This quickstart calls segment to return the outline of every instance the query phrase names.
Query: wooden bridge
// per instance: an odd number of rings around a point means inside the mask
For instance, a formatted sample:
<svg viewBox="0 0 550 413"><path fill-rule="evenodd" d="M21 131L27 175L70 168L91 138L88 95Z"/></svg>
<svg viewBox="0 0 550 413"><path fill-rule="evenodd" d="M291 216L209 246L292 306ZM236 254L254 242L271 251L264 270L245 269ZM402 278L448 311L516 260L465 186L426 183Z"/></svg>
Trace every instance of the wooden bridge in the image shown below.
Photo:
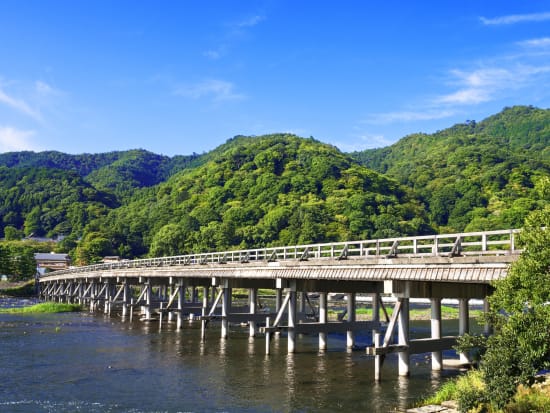
<svg viewBox="0 0 550 413"><path fill-rule="evenodd" d="M459 335L469 331L469 299L486 299L490 293L492 282L506 276L508 267L521 253L514 240L518 230L495 231L396 238L218 252L133 260L87 266L52 272L40 279L42 299L82 303L94 311L100 309L109 314L115 310L129 320L137 311L143 321L175 321L180 329L185 319L201 321L203 335L208 322L220 319L222 339L228 337L229 323L248 323L251 337L260 333L265 336L268 354L272 335L287 332L288 352L294 352L298 334L319 334L319 350L327 349L327 333L346 332L348 348L354 348L356 332L371 332L373 344L366 353L375 356L376 378L380 379L380 367L386 353L398 352L400 375L409 375L409 354L432 352L432 369L439 370L443 367L442 350L449 349L456 343L456 336L442 336L441 300L445 298L457 299L459 310ZM431 337L412 340L409 336L409 300L415 298L429 299L431 306ZM328 321L328 302L335 293L344 298L347 310L335 321ZM273 290L275 304L273 312L266 312L259 307L258 292L260 288ZM373 310L369 321L357 321L356 304L358 297L367 298ZM248 291L248 305L237 307L232 304L232 292L236 287ZM382 297L390 297L394 312L388 316ZM469 355L461 354L459 359L467 364Z"/></svg>

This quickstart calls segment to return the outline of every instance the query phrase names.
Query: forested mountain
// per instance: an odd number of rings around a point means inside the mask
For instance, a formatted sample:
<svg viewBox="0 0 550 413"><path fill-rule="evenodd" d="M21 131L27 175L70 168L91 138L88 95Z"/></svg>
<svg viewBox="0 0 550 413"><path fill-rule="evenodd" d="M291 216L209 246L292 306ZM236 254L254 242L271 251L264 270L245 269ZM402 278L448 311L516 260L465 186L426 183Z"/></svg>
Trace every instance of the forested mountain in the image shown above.
<svg viewBox="0 0 550 413"><path fill-rule="evenodd" d="M66 235L65 241L57 245L59 251L71 252L76 262L91 262L105 255L137 256L175 254L198 251L319 242L442 232L520 227L526 214L550 201L550 111L528 107L512 107L478 123L470 121L433 134L411 134L388 148L345 154L334 147L314 140L283 134L254 137L237 136L207 154L169 157L138 150L97 154L69 155L56 152L21 152L0 154L0 237L15 238L25 235L50 236Z"/></svg>
<svg viewBox="0 0 550 413"><path fill-rule="evenodd" d="M519 106L509 108L478 123L470 121L433 134L418 134L407 136L390 147L353 153L353 157L364 165L397 180L410 188L423 199L428 208L430 221L440 232L520 227L528 212L539 207L544 203L550 201L537 184L541 178L550 176L550 111L531 107Z"/></svg>
<svg viewBox="0 0 550 413"><path fill-rule="evenodd" d="M143 150L129 150L95 154L84 154L72 155L54 151L47 151L38 153L27 151L0 154L0 166L5 166L9 168L44 168L74 172L97 189L104 190L113 194L121 201L132 194L136 189L155 185L162 182L175 173L195 163L198 165L200 156L196 154L185 156L170 157L156 154Z"/></svg>
<svg viewBox="0 0 550 413"><path fill-rule="evenodd" d="M18 230L24 235L49 236L76 234L81 234L89 221L105 214L109 210L118 206L114 196L98 190L86 182L75 172L56 169L23 167L19 168L8 168L0 165L0 233L4 233L6 228Z"/></svg>
<svg viewBox="0 0 550 413"><path fill-rule="evenodd" d="M123 255L140 255L150 250L152 255L180 254L188 252L320 242L373 237L383 237L428 232L423 206L394 181L361 166L335 148L311 139L304 139L289 135L270 135L259 137L237 137L228 142L204 165L181 172L159 186L143 191L130 203L112 211L105 220L98 220L90 225L86 243L107 247L102 253L119 253ZM94 253L80 247L79 258L85 260Z"/></svg>

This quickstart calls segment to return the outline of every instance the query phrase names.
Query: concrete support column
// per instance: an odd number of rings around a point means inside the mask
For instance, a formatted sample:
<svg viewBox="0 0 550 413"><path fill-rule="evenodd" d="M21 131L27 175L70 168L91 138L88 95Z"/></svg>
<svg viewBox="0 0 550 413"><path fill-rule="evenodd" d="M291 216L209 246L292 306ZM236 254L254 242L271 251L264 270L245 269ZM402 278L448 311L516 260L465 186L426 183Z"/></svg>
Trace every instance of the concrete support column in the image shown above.
<svg viewBox="0 0 550 413"><path fill-rule="evenodd" d="M380 321L380 294L378 293L372 293L371 297L372 319L373 323L379 323ZM372 335L373 345L375 345L374 341L375 335L379 332L379 328L374 328L372 331Z"/></svg>
<svg viewBox="0 0 550 413"><path fill-rule="evenodd" d="M409 298L401 298L402 302L401 309L398 319L398 345L408 345L409 339ZM410 363L409 350L398 353L399 367L399 376L409 376L409 365Z"/></svg>
<svg viewBox="0 0 550 413"><path fill-rule="evenodd" d="M179 281L176 287L178 292L177 299L178 310L177 314L176 323L176 329L178 330L182 328L183 318L183 309L185 297L185 289L182 282L180 281Z"/></svg>
<svg viewBox="0 0 550 413"><path fill-rule="evenodd" d="M347 293L347 320L352 326L356 319L356 297L355 293ZM347 348L353 348L355 344L355 335L353 330L347 330Z"/></svg>
<svg viewBox="0 0 550 413"><path fill-rule="evenodd" d="M296 314L297 306L296 280L290 280L290 295L288 307L288 346L287 344L288 353L295 353L295 342L296 336L294 328L296 326L297 320Z"/></svg>
<svg viewBox="0 0 550 413"><path fill-rule="evenodd" d="M111 290L111 284L108 282L106 282L105 285L104 304L104 314L110 314L110 310Z"/></svg>
<svg viewBox="0 0 550 413"><path fill-rule="evenodd" d="M122 313L122 317L126 317L128 314L128 308L130 296L130 292L129 285L126 280L124 280L123 285L123 296Z"/></svg>
<svg viewBox="0 0 550 413"><path fill-rule="evenodd" d="M89 310L90 312L94 312L95 311L95 307L96 289L96 285L94 281L91 282L90 295L90 301Z"/></svg>
<svg viewBox="0 0 550 413"><path fill-rule="evenodd" d="M257 288L252 288L250 289L249 290L249 304L250 314L256 314L257 300ZM250 337L254 337L256 335L257 331L257 324L255 320L250 320L249 323L249 335Z"/></svg>
<svg viewBox="0 0 550 413"><path fill-rule="evenodd" d="M469 332L469 303L468 299L461 298L459 301L459 335L461 336ZM461 363L470 363L470 358L468 354L464 353L460 353L459 357Z"/></svg>
<svg viewBox="0 0 550 413"><path fill-rule="evenodd" d="M221 338L226 339L224 338L228 338L229 324L227 317L230 313L231 308L231 304L232 288L228 287L228 283L226 279L223 289L222 317L221 334Z"/></svg>
<svg viewBox="0 0 550 413"><path fill-rule="evenodd" d="M152 317L151 316L152 296L152 287L151 282L149 277L146 282L145 287L147 289L145 295L146 299L145 314L145 319L149 321Z"/></svg>
<svg viewBox="0 0 550 413"><path fill-rule="evenodd" d="M442 324L441 313L441 298L431 298L431 338L437 339L441 338L442 329L441 322ZM432 370L437 370L437 371L442 369L442 351L436 351L431 353L432 365Z"/></svg>
<svg viewBox="0 0 550 413"><path fill-rule="evenodd" d="M319 323L326 324L328 320L328 307L327 292L321 292L319 296ZM327 332L319 332L319 350L327 350Z"/></svg>

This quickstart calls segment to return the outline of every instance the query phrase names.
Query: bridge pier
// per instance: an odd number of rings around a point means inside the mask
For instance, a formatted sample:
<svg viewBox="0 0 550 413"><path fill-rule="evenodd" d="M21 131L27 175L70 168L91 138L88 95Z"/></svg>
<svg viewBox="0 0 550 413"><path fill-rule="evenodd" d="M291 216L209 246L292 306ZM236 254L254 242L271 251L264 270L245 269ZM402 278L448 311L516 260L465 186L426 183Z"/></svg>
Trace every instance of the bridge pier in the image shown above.
<svg viewBox="0 0 550 413"><path fill-rule="evenodd" d="M319 296L319 324L326 324L328 320L328 307L327 292L321 292ZM319 334L319 351L323 351L327 349L327 332L321 331Z"/></svg>
<svg viewBox="0 0 550 413"><path fill-rule="evenodd" d="M398 345L407 347L409 343L409 297L405 298L401 298L401 310L398 317ZM398 352L398 368L400 376L409 376L409 371L410 357L408 349Z"/></svg>
<svg viewBox="0 0 550 413"><path fill-rule="evenodd" d="M466 298L459 298L459 337L469 333L469 300ZM471 362L469 354L465 353L459 353L460 362L463 364L468 364Z"/></svg>
<svg viewBox="0 0 550 413"><path fill-rule="evenodd" d="M356 293L347 293L347 320L349 324L355 323L356 319ZM355 334L353 330L348 330L346 333L346 345L349 350L355 346Z"/></svg>
<svg viewBox="0 0 550 413"><path fill-rule="evenodd" d="M250 314L255 315L256 313L257 301L257 297L258 289L256 288L250 288L249 290L249 294L248 301L250 310ZM256 320L252 317L249 321L249 336L254 338L257 332L257 324Z"/></svg>
<svg viewBox="0 0 550 413"><path fill-rule="evenodd" d="M297 306L296 280L291 280L289 283L289 292L288 315L288 330L287 337L288 335L287 349L288 353L295 353L295 342L296 338L295 327L297 322L297 318L296 314Z"/></svg>
<svg viewBox="0 0 550 413"><path fill-rule="evenodd" d="M431 298L431 339L441 339L442 326L441 305L441 298ZM432 370L437 371L441 371L443 364L442 355L442 351L433 351L431 354Z"/></svg>
<svg viewBox="0 0 550 413"><path fill-rule="evenodd" d="M225 339L228 337L229 327L229 323L228 316L230 313L231 309L232 293L232 289L229 285L228 280L224 280L224 284L222 288L223 290L222 312L221 333L221 338Z"/></svg>

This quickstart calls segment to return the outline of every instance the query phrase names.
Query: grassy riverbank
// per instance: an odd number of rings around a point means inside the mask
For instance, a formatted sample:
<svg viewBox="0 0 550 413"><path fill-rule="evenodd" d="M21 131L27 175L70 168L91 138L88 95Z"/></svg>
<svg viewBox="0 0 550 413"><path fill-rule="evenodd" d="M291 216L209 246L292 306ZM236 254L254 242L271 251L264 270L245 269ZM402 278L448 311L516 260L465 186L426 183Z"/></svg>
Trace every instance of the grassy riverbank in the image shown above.
<svg viewBox="0 0 550 413"><path fill-rule="evenodd" d="M422 320L430 320L431 316L431 308L410 308L410 319L415 321ZM450 306L441 306L441 314L443 319L458 319L458 308ZM356 320L361 321L372 319L372 309L368 308L356 308ZM329 319L336 320L338 316L343 311L331 310L329 312ZM480 316L482 312L481 310L470 310L470 317L476 318ZM393 312L393 307L387 306L386 310L389 318ZM382 310L381 312L381 320L384 316Z"/></svg>
<svg viewBox="0 0 550 413"><path fill-rule="evenodd" d="M77 304L70 304L50 302L45 302L26 307L12 308L4 309L0 309L0 313L21 314L53 313L70 312L76 312L82 310L82 306Z"/></svg>

